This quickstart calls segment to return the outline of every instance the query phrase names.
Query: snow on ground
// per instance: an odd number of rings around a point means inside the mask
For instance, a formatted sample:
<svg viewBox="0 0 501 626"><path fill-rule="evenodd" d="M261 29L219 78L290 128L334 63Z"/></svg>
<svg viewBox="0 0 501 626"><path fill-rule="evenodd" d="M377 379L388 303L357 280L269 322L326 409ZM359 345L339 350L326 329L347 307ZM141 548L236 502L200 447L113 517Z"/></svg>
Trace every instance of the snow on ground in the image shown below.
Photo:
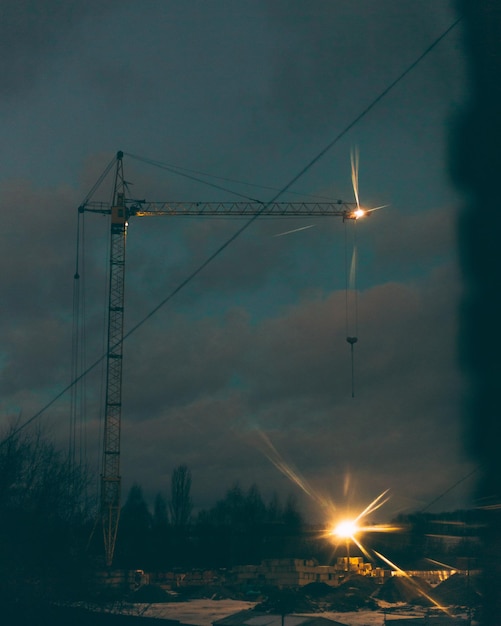
<svg viewBox="0 0 501 626"><path fill-rule="evenodd" d="M256 603L233 600L217 600L201 599L184 602L153 604L135 604L138 613L146 617L151 617L177 620L185 624L190 624L196 626L211 626L213 622L243 610L253 608ZM349 626L383 626L385 617L383 609L376 611L342 612L326 612L319 614L308 614L319 616L338 621ZM424 617L425 610L411 610L402 608L397 611L386 614L386 620L388 624L394 619ZM287 619L284 625L287 626Z"/></svg>
<svg viewBox="0 0 501 626"><path fill-rule="evenodd" d="M170 603L135 605L139 609L139 613L144 616L177 620L185 624L191 624L197 626L211 626L213 622L243 610L246 610L254 607L256 603L247 601L198 599L185 602L176 602Z"/></svg>

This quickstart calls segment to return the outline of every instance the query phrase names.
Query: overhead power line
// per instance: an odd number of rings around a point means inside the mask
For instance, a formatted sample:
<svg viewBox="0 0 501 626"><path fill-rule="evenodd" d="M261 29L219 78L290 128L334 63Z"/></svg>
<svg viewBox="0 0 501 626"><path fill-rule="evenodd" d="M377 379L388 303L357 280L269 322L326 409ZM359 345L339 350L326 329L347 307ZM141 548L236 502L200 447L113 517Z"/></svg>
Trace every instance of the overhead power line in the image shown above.
<svg viewBox="0 0 501 626"><path fill-rule="evenodd" d="M479 465L471 471L458 480L456 482L441 493L420 510L421 513L425 512L433 505L469 478L477 473L483 466Z"/></svg>

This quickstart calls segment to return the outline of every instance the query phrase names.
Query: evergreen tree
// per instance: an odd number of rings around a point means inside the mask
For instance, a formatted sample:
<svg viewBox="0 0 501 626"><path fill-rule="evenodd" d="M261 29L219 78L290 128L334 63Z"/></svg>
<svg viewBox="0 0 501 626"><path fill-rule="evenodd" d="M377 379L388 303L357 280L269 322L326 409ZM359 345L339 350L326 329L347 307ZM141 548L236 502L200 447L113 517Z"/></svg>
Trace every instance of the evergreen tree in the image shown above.
<svg viewBox="0 0 501 626"><path fill-rule="evenodd" d="M191 473L186 465L181 465L174 469L171 479L171 498L170 507L171 521L173 526L178 529L187 527L191 519L192 510L191 489Z"/></svg>
<svg viewBox="0 0 501 626"><path fill-rule="evenodd" d="M152 560L152 564L156 569L164 567L169 563L170 553L170 531L168 515L168 508L166 500L161 493L157 493L155 498L152 522L152 547L153 551Z"/></svg>
<svg viewBox="0 0 501 626"><path fill-rule="evenodd" d="M160 492L156 494L154 504L154 508L152 524L154 529L158 529L162 532L167 530L169 523L168 515L167 502L163 496Z"/></svg>
<svg viewBox="0 0 501 626"><path fill-rule="evenodd" d="M149 562L152 519L140 485L134 484L130 489L127 499L121 511L119 530L117 540L117 560L122 566L136 569L144 569Z"/></svg>
<svg viewBox="0 0 501 626"><path fill-rule="evenodd" d="M171 492L170 513L172 528L172 541L170 551L173 559L179 564L187 565L192 563L192 552L189 540L189 530L193 506L191 496L191 473L186 465L181 465L174 469L171 479Z"/></svg>

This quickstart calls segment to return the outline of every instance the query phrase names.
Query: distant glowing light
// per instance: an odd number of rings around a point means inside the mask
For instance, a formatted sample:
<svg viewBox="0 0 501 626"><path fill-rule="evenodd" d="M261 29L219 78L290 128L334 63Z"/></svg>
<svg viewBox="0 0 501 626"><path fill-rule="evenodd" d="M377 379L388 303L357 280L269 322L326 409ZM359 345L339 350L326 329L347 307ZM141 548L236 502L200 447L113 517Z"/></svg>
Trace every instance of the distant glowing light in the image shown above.
<svg viewBox="0 0 501 626"><path fill-rule="evenodd" d="M387 488L371 502L354 518L346 518L336 524L330 523L321 534L323 538L328 538L336 544L342 541L346 542L347 557L346 561L348 569L350 564L349 544L353 542L366 558L372 561L374 555L389 565L396 574L406 578L408 582L416 588L417 592L425 597L439 609L450 615L447 609L429 595L404 571L382 554L373 549L366 548L362 543L360 537L366 533L390 533L402 530L399 526L388 524L367 524L364 520L387 502L389 498ZM333 502L326 498L318 492L290 465L283 459L272 443L267 434L257 429L262 444L264 453L280 472L295 484L324 510L328 513L335 514L337 509ZM372 210L366 210L358 209L352 213L347 214L347 219L357 219L357 214L360 210L359 218ZM333 540L335 537L338 541Z"/></svg>
<svg viewBox="0 0 501 626"><path fill-rule="evenodd" d="M333 540L342 540L348 543L353 542L362 551L364 555L369 556L366 549L362 544L360 540L360 536L366 533L383 532L394 532L400 529L396 527L382 524L373 524L367 525L364 520L387 502L389 498L387 495L389 490L386 490L378 496L357 515L353 517L347 517L337 521L330 526L330 530L326 531L324 535L325 537L329 536Z"/></svg>
<svg viewBox="0 0 501 626"><path fill-rule="evenodd" d="M356 220L357 219L364 217L366 213L366 211L365 211L359 207L353 212L353 216Z"/></svg>
<svg viewBox="0 0 501 626"><path fill-rule="evenodd" d="M334 535L340 538L348 539L352 539L360 529L357 525L356 521L352 520L344 520L336 525L332 533Z"/></svg>

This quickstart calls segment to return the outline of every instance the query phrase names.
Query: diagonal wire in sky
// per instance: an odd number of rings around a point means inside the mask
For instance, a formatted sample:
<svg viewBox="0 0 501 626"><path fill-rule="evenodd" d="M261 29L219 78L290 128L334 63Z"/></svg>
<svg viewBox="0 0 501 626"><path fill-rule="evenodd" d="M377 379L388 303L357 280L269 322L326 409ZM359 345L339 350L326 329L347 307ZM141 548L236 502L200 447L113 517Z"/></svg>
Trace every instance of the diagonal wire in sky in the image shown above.
<svg viewBox="0 0 501 626"><path fill-rule="evenodd" d="M285 193L319 161L355 126L409 74L456 28L464 17L460 16L438 37L399 75L384 89L346 126L295 175L267 202L263 202L261 208L240 227L203 262L192 272L156 306L124 335L123 342L132 335L183 289L235 240L254 223L269 206L275 202ZM107 354L103 354L83 372L57 394L38 411L14 430L4 439L0 443L0 448L25 428L37 419L69 390L87 375L100 363L105 359ZM108 165L107 172L112 165Z"/></svg>

